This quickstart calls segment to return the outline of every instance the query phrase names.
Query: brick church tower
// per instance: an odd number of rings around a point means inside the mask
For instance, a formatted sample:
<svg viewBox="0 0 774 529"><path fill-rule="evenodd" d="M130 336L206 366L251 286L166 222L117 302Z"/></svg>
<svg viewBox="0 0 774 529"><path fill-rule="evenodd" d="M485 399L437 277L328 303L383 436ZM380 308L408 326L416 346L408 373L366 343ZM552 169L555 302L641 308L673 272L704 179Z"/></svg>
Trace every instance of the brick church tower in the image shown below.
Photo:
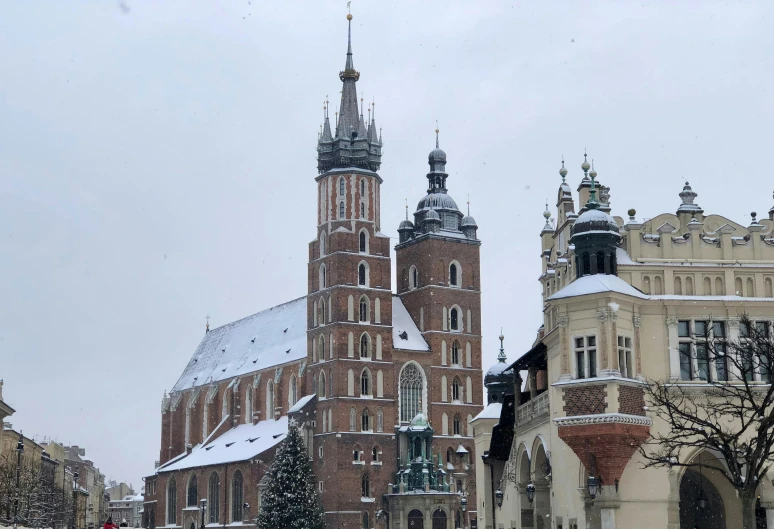
<svg viewBox="0 0 774 529"><path fill-rule="evenodd" d="M415 214L417 225L401 223L398 251L399 296L392 294L390 238L380 231L381 141L371 106L365 119L362 99L358 100L356 86L361 74L354 69L351 39L351 18L348 14L349 32L345 69L339 75L342 85L340 106L332 126L327 112L318 138L317 223L315 239L309 243L307 314L307 354L304 378L306 398L290 411L291 418L304 430L328 524L343 529L373 528L409 515L404 500L409 494L419 502L424 492L444 495L444 519L462 518L461 493L467 492L474 507L475 460L470 421L482 408L480 341L479 258L475 220L462 214L446 193L445 154L438 148L431 153L430 190ZM421 483L422 466L435 472L426 484ZM421 450L411 445L412 436L423 439ZM414 271L415 282L408 284L408 268ZM409 460L417 468L409 481Z"/></svg>
<svg viewBox="0 0 774 529"><path fill-rule="evenodd" d="M345 68L339 75L343 84L340 105L333 133L327 113L318 141L318 197L317 238L309 244L308 313L307 395L317 395L314 430L314 458L321 496L329 523L336 527L361 527L363 510L372 523L375 519L374 498L383 494L392 478L390 470L381 471L381 462L385 460L392 466L395 456L389 449L392 426L395 422L391 345L392 306L390 238L380 232L380 168L382 143L370 107L368 123L364 118L361 98L359 108L356 87L360 74L354 68L351 41L351 15L348 15L349 34Z"/></svg>

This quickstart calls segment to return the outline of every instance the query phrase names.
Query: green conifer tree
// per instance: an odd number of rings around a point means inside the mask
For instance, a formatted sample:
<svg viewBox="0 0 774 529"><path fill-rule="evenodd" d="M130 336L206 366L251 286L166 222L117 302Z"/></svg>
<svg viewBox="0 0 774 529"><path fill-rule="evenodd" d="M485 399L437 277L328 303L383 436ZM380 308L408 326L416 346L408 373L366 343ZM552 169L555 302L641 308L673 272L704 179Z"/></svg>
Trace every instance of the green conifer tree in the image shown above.
<svg viewBox="0 0 774 529"><path fill-rule="evenodd" d="M325 516L319 500L315 484L315 478L303 440L296 426L290 425L287 437L279 448L267 474L268 485L262 497L261 507L257 520L257 529L326 529Z"/></svg>

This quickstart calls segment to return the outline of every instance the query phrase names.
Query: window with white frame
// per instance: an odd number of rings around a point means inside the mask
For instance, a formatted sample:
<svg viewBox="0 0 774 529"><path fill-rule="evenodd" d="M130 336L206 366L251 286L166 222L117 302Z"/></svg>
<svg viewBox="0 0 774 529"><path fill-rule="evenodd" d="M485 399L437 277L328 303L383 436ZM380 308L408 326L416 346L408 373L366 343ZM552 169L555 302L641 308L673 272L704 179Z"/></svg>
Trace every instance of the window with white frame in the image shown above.
<svg viewBox="0 0 774 529"><path fill-rule="evenodd" d="M460 265L456 262L451 262L449 269L449 285L451 286L458 287L460 284Z"/></svg>
<svg viewBox="0 0 774 529"><path fill-rule="evenodd" d="M721 321L712 322L705 320L678 320L678 348L681 380L728 381L728 364L725 354L725 346L726 332L725 323ZM712 350L717 354L712 356Z"/></svg>
<svg viewBox="0 0 774 529"><path fill-rule="evenodd" d="M367 432L371 430L371 422L370 415L368 409L364 409L361 416L361 431Z"/></svg>
<svg viewBox="0 0 774 529"><path fill-rule="evenodd" d="M462 434L461 433L461 419L459 414L455 414L454 418L453 419L453 435L457 436Z"/></svg>
<svg viewBox="0 0 774 529"><path fill-rule="evenodd" d="M460 312L458 308L454 307L450 311L450 329L453 331L460 331Z"/></svg>
<svg viewBox="0 0 774 529"><path fill-rule="evenodd" d="M595 378L597 375L596 340L596 336L592 335L591 336L575 337L574 342L576 369L576 379Z"/></svg>
<svg viewBox="0 0 774 529"><path fill-rule="evenodd" d="M412 265L409 272L409 289L415 289L419 287L419 281L418 270L416 266Z"/></svg>
<svg viewBox="0 0 774 529"><path fill-rule="evenodd" d="M747 377L748 381L757 380L771 384L771 376L772 366L769 365L769 359L764 356L754 357L754 348L753 343L763 340L769 340L771 335L770 322L764 321L756 321L750 322L750 326L745 322L740 322L739 327L739 339L741 344L749 344L748 348L749 356L743 356L742 361L744 366L749 366L749 373Z"/></svg>
<svg viewBox="0 0 774 529"><path fill-rule="evenodd" d="M364 295L360 297L359 306L359 321L362 323L366 323L370 321L369 306L370 305L368 297Z"/></svg>
<svg viewBox="0 0 774 529"><path fill-rule="evenodd" d="M633 363L632 342L630 337L620 335L617 337L618 347L618 353L619 371L624 378L634 378L635 374L635 367Z"/></svg>
<svg viewBox="0 0 774 529"><path fill-rule="evenodd" d="M342 200L339 204L339 211L338 216L340 220L343 220L345 217L345 205L343 201Z"/></svg>
<svg viewBox="0 0 774 529"><path fill-rule="evenodd" d="M456 339L452 345L451 356L452 362L450 362L454 365L458 365L460 364L459 357L459 350L460 348L459 343Z"/></svg>

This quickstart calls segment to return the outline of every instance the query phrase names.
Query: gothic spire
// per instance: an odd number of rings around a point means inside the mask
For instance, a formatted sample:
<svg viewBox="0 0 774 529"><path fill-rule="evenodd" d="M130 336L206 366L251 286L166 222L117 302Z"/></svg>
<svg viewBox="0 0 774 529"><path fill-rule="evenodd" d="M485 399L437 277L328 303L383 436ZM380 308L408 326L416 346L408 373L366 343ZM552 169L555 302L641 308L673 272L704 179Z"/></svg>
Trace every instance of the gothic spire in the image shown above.
<svg viewBox="0 0 774 529"><path fill-rule="evenodd" d="M356 85L360 75L354 68L352 48L351 27L352 14L348 14L348 42L345 69L339 73L342 86L339 108L335 121L335 133L329 136L326 132L330 129L327 116L318 143L318 172L323 173L336 168L358 167L376 172L380 168L381 158L381 136L377 141L375 120L371 117L367 128L363 114L362 101L359 109Z"/></svg>

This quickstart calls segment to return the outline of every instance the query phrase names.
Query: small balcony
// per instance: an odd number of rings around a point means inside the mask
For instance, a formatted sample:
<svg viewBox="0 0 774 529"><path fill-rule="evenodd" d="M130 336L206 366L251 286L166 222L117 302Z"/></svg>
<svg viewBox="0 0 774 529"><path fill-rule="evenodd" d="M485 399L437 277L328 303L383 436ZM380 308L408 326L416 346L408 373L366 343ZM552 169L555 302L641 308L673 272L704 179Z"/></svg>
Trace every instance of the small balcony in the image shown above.
<svg viewBox="0 0 774 529"><path fill-rule="evenodd" d="M549 396L548 391L543 391L534 398L519 406L517 410L517 416L516 429L520 430L535 426L544 422L547 422L550 414L549 403Z"/></svg>

